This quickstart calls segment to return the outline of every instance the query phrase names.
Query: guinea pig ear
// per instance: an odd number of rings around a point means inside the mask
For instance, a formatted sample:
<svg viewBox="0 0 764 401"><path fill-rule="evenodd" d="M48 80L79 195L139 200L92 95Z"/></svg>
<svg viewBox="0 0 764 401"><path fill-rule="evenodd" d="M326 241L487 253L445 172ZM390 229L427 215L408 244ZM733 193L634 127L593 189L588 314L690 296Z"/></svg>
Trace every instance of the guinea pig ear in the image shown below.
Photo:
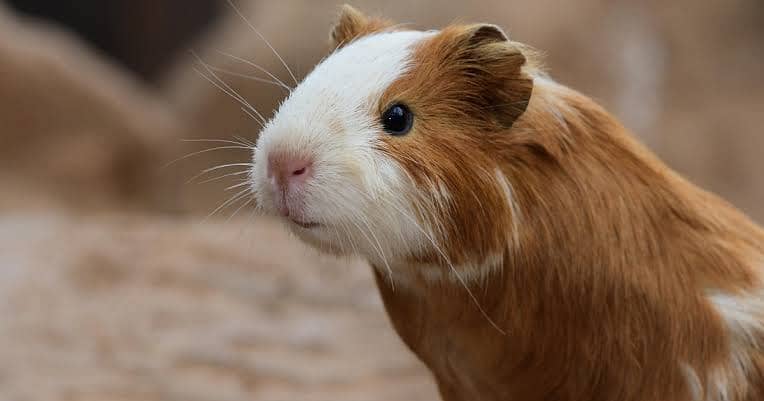
<svg viewBox="0 0 764 401"><path fill-rule="evenodd" d="M475 45L492 43L493 42L508 42L509 40L507 35L501 28L496 25L490 24L477 24L469 26L467 33L470 41Z"/></svg>
<svg viewBox="0 0 764 401"><path fill-rule="evenodd" d="M391 21L381 18L367 16L350 5L344 4L340 11L339 18L330 31L330 45L332 50L339 48L360 37L389 28L394 24Z"/></svg>
<svg viewBox="0 0 764 401"><path fill-rule="evenodd" d="M497 120L503 125L508 127L525 112L530 99L533 87L533 80L522 70L527 61L520 45L510 41L502 29L493 24L474 24L457 28L455 40L456 49L454 49L455 64L462 72L463 77L469 80L470 88L479 88L484 92L474 98L484 109L493 111Z"/></svg>

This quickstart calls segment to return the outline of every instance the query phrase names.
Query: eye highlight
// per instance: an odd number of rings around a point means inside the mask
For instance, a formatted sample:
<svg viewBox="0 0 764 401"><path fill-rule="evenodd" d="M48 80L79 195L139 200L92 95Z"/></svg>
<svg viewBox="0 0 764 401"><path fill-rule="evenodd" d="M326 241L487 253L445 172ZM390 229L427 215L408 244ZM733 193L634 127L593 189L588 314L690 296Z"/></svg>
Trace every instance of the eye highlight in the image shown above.
<svg viewBox="0 0 764 401"><path fill-rule="evenodd" d="M413 125L413 114L407 106L401 103L396 103L389 107L381 116L381 123L385 131L390 135L399 136L407 134L411 129Z"/></svg>

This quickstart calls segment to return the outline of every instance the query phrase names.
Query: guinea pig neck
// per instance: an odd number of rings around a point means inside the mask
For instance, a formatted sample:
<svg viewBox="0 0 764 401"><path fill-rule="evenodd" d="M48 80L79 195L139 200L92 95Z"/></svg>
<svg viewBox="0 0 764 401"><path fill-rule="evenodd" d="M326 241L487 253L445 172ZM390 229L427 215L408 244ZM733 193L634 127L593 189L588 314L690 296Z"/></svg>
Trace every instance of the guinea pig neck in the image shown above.
<svg viewBox="0 0 764 401"><path fill-rule="evenodd" d="M635 142L611 116L585 97L559 86L537 87L526 114L516 123L515 132L532 132L542 142L526 153L506 151L516 159L502 160L502 170L513 183L522 220L517 241L507 246L502 267L482 280L412 280L405 285L391 286L383 269L375 269L379 289L393 326L410 349L432 370L444 401L566 400L692 400L699 387L710 392L717 373L727 371L728 400L755 400L747 397L758 389L745 383L752 377L726 368L735 352L753 355L745 360L764 373L764 355L755 352L764 344L762 333L756 332L731 350L729 328L712 298L718 294L733 297L761 291L758 267L764 266L764 235L761 229L724 202L686 182ZM764 377L755 376L764 387Z"/></svg>

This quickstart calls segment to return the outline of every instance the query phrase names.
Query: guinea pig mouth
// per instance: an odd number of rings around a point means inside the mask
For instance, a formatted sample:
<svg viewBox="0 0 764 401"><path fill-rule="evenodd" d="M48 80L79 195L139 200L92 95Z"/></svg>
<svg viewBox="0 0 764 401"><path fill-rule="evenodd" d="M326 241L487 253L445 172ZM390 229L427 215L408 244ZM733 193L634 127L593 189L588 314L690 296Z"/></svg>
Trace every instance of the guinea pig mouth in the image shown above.
<svg viewBox="0 0 764 401"><path fill-rule="evenodd" d="M320 224L315 222L306 222L298 220L294 218L290 218L289 220L293 223L303 228L308 229L315 228L320 226Z"/></svg>

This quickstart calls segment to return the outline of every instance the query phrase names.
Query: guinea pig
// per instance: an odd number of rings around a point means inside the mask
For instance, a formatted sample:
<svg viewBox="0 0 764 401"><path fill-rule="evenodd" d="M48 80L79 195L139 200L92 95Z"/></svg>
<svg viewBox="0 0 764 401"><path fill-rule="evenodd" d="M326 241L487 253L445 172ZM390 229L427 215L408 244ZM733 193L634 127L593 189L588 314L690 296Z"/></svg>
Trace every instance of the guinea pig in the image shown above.
<svg viewBox="0 0 764 401"><path fill-rule="evenodd" d="M432 372L444 401L502 400L751 401L764 399L764 231L730 205L684 180L637 142L618 121L590 99L547 77L534 50L511 40L497 25L457 24L430 31L410 30L345 6L331 32L332 52L293 90L261 132L254 153L250 187L261 211L281 217L299 238L328 253L361 255L371 263L388 315L401 338Z"/></svg>

